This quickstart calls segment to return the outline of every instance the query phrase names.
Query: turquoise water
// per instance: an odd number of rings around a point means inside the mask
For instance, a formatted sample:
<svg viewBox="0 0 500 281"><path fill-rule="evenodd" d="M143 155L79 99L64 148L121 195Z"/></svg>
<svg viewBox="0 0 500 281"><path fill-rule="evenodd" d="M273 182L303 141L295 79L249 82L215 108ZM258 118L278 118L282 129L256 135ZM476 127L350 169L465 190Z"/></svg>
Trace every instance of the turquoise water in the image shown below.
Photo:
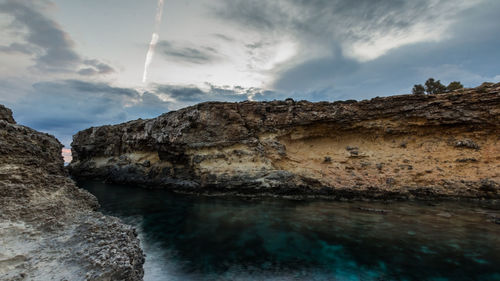
<svg viewBox="0 0 500 281"><path fill-rule="evenodd" d="M145 280L500 280L500 225L494 222L500 218L500 208L499 204L450 202L434 203L383 203L311 201L307 202L270 199L247 199L227 197L203 197L175 194L162 190L149 190L131 187L82 181L79 185L99 197L102 212L119 217L137 228L146 254Z"/></svg>

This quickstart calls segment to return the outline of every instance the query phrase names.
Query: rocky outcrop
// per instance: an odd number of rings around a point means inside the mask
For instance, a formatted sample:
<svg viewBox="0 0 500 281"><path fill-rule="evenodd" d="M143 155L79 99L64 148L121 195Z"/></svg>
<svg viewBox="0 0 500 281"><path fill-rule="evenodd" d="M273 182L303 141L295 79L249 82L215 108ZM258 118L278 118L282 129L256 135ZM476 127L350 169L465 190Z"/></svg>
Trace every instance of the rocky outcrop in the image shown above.
<svg viewBox="0 0 500 281"><path fill-rule="evenodd" d="M0 120L2 120L8 123L15 124L17 124L16 123L12 115L12 111L8 108L7 108L3 105L0 104Z"/></svg>
<svg viewBox="0 0 500 281"><path fill-rule="evenodd" d="M127 183L199 193L271 194L283 196L319 196L335 198L431 198L450 197L473 198L500 198L500 84L485 84L480 87L435 95L404 95L360 101L328 102L314 103L289 99L284 101L227 103L221 102L204 103L164 114L151 120L137 120L117 125L90 128L75 135L72 142L73 161L69 166L74 177L97 177L114 182Z"/></svg>
<svg viewBox="0 0 500 281"><path fill-rule="evenodd" d="M62 146L54 137L14 123L10 110L0 105L0 280L142 280L144 256L139 246L139 241L134 229L121 223L118 219L95 212L99 204L93 195L75 186L64 168L61 153Z"/></svg>

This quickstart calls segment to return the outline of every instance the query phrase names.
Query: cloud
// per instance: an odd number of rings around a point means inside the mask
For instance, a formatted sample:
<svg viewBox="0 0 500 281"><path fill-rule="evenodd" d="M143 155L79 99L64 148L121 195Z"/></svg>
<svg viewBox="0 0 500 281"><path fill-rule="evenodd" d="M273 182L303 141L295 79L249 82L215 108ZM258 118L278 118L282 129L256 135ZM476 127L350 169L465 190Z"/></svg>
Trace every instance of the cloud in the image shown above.
<svg viewBox="0 0 500 281"><path fill-rule="evenodd" d="M338 56L334 56L332 57L321 58L308 60L292 68L288 69L281 73L274 83L274 87L284 90L291 91L307 92L317 89L322 89L331 85L337 83L345 77L357 71L361 66L361 64L355 60ZM305 79L307 82L303 83Z"/></svg>
<svg viewBox="0 0 500 281"><path fill-rule="evenodd" d="M38 4L30 2L22 1L7 0L0 4L0 12L6 13L14 17L14 22L9 27L16 29L25 28L24 40L30 47L26 48L26 44L15 43L11 46L20 51L24 50L24 53L33 54L35 55L36 68L43 71L63 71L75 67L80 61L80 56L73 50L74 44L69 35L54 21L37 10ZM31 52L35 48L39 49L39 52Z"/></svg>
<svg viewBox="0 0 500 281"><path fill-rule="evenodd" d="M156 85L156 91L160 93L166 94L177 101L186 102L195 102L200 101L205 99L206 97L204 92L198 88L193 86L182 87L170 85Z"/></svg>
<svg viewBox="0 0 500 281"><path fill-rule="evenodd" d="M219 33L216 33L212 34L213 36L214 37L221 40L228 42L234 42L235 40L235 39L231 37L224 34Z"/></svg>
<svg viewBox="0 0 500 281"><path fill-rule="evenodd" d="M111 66L100 61L95 59L91 59L89 60L84 60L83 63L87 67L80 69L77 73L84 76L91 76L101 74L99 75L104 75L112 73L116 72L115 71Z"/></svg>
<svg viewBox="0 0 500 281"><path fill-rule="evenodd" d="M405 46L392 51L384 56L371 61L362 63L352 59L340 57L325 58L307 61L283 72L276 81L274 87L279 90L287 92L295 98L302 98L313 101L328 100L362 99L399 94L409 94L414 84L423 83L430 77L438 78L444 83L459 80L467 87L475 87L486 81L499 81L495 77L498 73L498 64L500 60L500 54L496 51L494 46L500 46L500 39L495 37L482 38L486 30L476 30L469 36L456 38L439 44L431 43L423 43ZM474 59L470 59L472 49L474 54ZM500 25L500 20L496 20Z"/></svg>
<svg viewBox="0 0 500 281"><path fill-rule="evenodd" d="M13 42L8 45L0 46L0 52L11 54L23 54L32 57L35 63L34 68L43 72L75 72L81 75L86 76L104 75L116 72L111 66L95 59L82 60L81 56L75 51L75 44L68 33L56 22L50 18L43 12L47 7L52 5L51 2L43 1L38 2L26 0L4 0L0 5L0 13L4 13L12 16L12 22L8 25L7 29L16 34L20 34L20 39L24 42Z"/></svg>
<svg viewBox="0 0 500 281"><path fill-rule="evenodd" d="M421 1L367 0L352 1L348 0L286 0L264 1L227 0L216 11L217 15L245 26L273 34L292 34L301 41L306 48L312 44L323 44L326 50L332 47L340 47L344 55L362 62L372 60L383 55L389 50L405 45L420 42L439 41L446 38L446 31L455 21L456 15L482 1L455 1L449 0L445 1L425 0ZM336 46L331 45L335 42Z"/></svg>
<svg viewBox="0 0 500 281"><path fill-rule="evenodd" d="M33 85L34 89L40 88L44 88L52 86L58 88L62 85L71 89L81 92L94 94L97 93L103 93L112 95L125 96L131 98L136 98L140 95L138 91L134 89L126 88L115 87L111 86L107 83L99 82L90 82L78 80L65 80L63 83L59 82L54 83L50 82L38 83Z"/></svg>
<svg viewBox="0 0 500 281"><path fill-rule="evenodd" d="M198 64L205 64L210 63L216 61L220 59L220 54L214 48L206 46L196 47L198 46L186 46L176 43L172 43L165 41L159 41L157 47L160 53L169 59L173 60L177 62L185 63Z"/></svg>
<svg viewBox="0 0 500 281"><path fill-rule="evenodd" d="M217 86L209 83L205 83L205 88L201 89L195 86L162 85L155 85L155 92L161 94L165 95L174 102L176 107L181 107L207 101L219 101L236 102L250 100L270 100L282 97L279 93L272 91L252 87L250 88L246 88L239 86Z"/></svg>
<svg viewBox="0 0 500 281"><path fill-rule="evenodd" d="M0 52L9 53L9 54L14 53L19 53L23 54L30 55L34 54L36 51L31 45L27 44L15 43L11 43L10 45L4 46L0 46Z"/></svg>
<svg viewBox="0 0 500 281"><path fill-rule="evenodd" d="M67 146L71 141L71 136L78 131L89 127L108 124L114 124L138 118L152 118L170 110L170 103L162 100L156 95L150 92L142 93L135 89L112 86L108 83L83 81L79 80L58 80L47 82L39 82L34 84L32 90L23 98L8 104L12 109L19 123L55 135Z"/></svg>
<svg viewBox="0 0 500 281"><path fill-rule="evenodd" d="M347 0L287 0L263 1L225 0L224 5L215 6L215 14L225 20L262 35L264 39L288 36L297 44L297 54L267 71L272 74L275 80L269 86L278 92L285 92L295 98L303 98L314 101L320 100L359 99L395 94L409 93L413 84L425 81L430 75L443 80L460 80L473 87L479 80L497 75L500 56L497 51L500 41L493 34L500 23L498 15L499 2L491 0L454 1L450 0L439 1L431 0L416 1L370 0L351 1ZM246 45L249 54L264 47L269 40ZM276 44L271 44L271 48L276 48ZM263 65L260 61L255 65Z"/></svg>

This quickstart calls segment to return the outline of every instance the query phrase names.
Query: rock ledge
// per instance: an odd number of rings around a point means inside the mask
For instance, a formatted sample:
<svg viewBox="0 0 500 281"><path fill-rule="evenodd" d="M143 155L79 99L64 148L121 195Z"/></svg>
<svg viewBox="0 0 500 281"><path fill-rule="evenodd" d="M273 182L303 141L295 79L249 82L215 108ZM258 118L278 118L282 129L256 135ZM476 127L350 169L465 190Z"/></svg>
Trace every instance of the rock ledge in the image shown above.
<svg viewBox="0 0 500 281"><path fill-rule="evenodd" d="M156 187L194 193L293 196L309 196L348 199L352 198L399 199L421 198L426 199L445 198L500 198L500 84L486 84L480 87L435 95L404 95L360 101L310 103L306 101L243 102L239 103L213 102L204 103L167 113L153 119L132 121L118 125L90 128L75 134L72 145L73 161L70 165L71 173L80 178L100 178L107 181Z"/></svg>

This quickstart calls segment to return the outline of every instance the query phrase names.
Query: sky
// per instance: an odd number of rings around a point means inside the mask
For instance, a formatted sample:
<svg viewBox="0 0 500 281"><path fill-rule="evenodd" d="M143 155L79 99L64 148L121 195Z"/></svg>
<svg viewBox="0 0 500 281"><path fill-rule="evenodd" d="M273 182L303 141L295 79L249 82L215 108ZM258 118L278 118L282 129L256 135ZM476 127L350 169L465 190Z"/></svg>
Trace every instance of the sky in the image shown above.
<svg viewBox="0 0 500 281"><path fill-rule="evenodd" d="M257 101L289 98L312 101L361 100L375 97L410 93L413 85L433 77L445 83L458 80L468 87L474 87L486 81L500 82L500 0L356 0L164 0L162 22L157 21L158 0L0 0L0 103L12 109L17 122L54 135L68 148L75 133L87 127L118 123L139 118L152 118L166 112L205 101ZM143 79L145 60L153 32L158 33L158 40L145 83Z"/></svg>

